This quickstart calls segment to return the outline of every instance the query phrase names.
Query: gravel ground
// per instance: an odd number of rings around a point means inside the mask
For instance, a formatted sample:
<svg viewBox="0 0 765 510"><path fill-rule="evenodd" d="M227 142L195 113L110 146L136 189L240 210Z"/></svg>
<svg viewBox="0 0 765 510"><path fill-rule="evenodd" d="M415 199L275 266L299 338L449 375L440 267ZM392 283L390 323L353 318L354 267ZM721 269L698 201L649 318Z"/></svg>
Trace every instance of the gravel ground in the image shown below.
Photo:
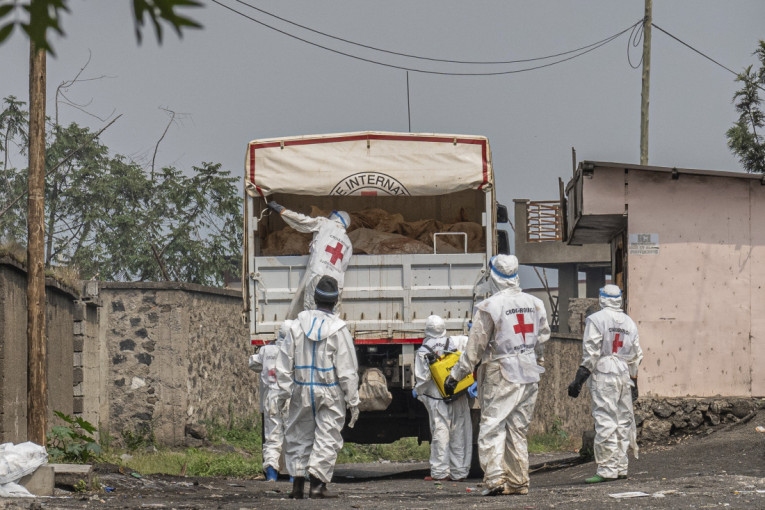
<svg viewBox="0 0 765 510"><path fill-rule="evenodd" d="M0 499L0 508L14 509L135 508L219 509L370 508L382 509L511 508L525 509L558 508L589 510L612 508L722 508L765 509L765 434L755 431L756 426L765 426L765 410L761 410L752 420L705 436L690 437L665 445L655 445L643 448L639 459L631 461L629 479L589 486L582 481L596 472L594 463L575 463L567 453L532 456L531 463L537 469L532 473L530 494L525 496L482 497L480 480L438 483L422 481L428 470L424 463L381 463L357 465L339 465L330 489L340 495L337 500L289 500L287 494L292 485L285 481L269 483L263 481L214 478L199 479L154 475L137 478L121 473L113 466L98 466L98 479L114 491L83 495L67 493L51 498L19 499ZM639 491L646 496L617 499L614 495Z"/></svg>

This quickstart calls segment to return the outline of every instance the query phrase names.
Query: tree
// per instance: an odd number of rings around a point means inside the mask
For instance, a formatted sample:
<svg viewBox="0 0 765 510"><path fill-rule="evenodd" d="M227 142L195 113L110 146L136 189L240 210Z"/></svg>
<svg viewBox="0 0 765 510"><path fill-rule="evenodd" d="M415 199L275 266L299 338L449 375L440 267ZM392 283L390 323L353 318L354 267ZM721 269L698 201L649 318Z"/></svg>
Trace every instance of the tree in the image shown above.
<svg viewBox="0 0 765 510"><path fill-rule="evenodd" d="M241 239L241 200L235 178L219 164L203 163L184 172L174 167L165 167L154 172L111 152L85 127L73 123L67 126L52 125L46 147L45 218L45 267L60 265L76 267L83 279L158 281L167 279L210 285L222 285L224 272L237 273ZM21 145L26 133L17 129L26 117L23 104L10 97L5 99L5 109L0 115L0 136L9 132L1 152L4 160L8 154L5 146ZM24 242L26 212L22 201L16 201L6 214L0 215L0 225L6 237ZM6 186L0 194L0 213L26 189L26 169L4 168Z"/></svg>
<svg viewBox="0 0 765 510"><path fill-rule="evenodd" d="M64 13L69 13L69 0L29 0L27 1L14 1L0 6L0 44L8 38L17 26L25 32L35 47L44 50L49 53L54 54L48 39L48 32L52 31L64 36L60 21ZM153 25L158 42L162 43L162 22L169 24L180 37L184 28L202 28L197 22L178 13L179 8L200 7L202 4L196 0L132 0L136 37L140 43L142 36L142 30L145 23L149 22ZM29 21L18 21L19 11L28 13ZM4 24L3 20L12 20Z"/></svg>
<svg viewBox="0 0 765 510"><path fill-rule="evenodd" d="M760 63L759 70L754 70L752 65L748 66L735 80L742 83L742 88L734 94L734 100L736 110L739 114L739 120L727 131L728 145L746 170L753 173L765 173L765 112L763 112L763 99L761 99L760 92L765 91L765 41L761 40L758 48L754 53Z"/></svg>
<svg viewBox="0 0 765 510"><path fill-rule="evenodd" d="M27 299L28 375L27 426L28 439L45 445L47 401L47 361L45 331L45 286L43 269L44 195L46 54L53 53L47 37L49 29L64 35L58 19L63 12L68 12L67 0L30 0L26 2L15 0L0 5L0 22L8 18L15 19L17 7L29 13L28 23L14 21L5 25L0 25L0 44L10 36L15 26L19 24L30 38L29 99L30 108L28 138L29 149L27 215L27 268L28 274ZM195 7L201 5L195 0L132 0L136 34L140 43L142 26L147 18L152 21L159 42L162 38L161 20L169 23L180 36L182 28L199 27L197 23L176 13L175 7Z"/></svg>

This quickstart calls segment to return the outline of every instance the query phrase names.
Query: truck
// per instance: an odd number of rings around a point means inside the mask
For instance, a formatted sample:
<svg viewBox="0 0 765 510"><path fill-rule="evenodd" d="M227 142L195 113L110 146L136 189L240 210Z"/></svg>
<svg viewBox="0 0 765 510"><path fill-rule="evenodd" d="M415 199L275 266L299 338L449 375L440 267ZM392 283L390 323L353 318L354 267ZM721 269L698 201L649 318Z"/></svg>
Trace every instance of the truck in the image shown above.
<svg viewBox="0 0 765 510"><path fill-rule="evenodd" d="M353 336L361 375L371 370L382 375L391 399L384 409L362 412L357 426L343 431L345 440L360 443L388 443L404 437L430 438L427 411L413 396L415 352L423 341L425 319L434 313L444 318L449 335L467 335L474 307L492 255L510 252L508 232L496 226L508 221L507 209L496 201L490 146L486 136L379 132L370 131L254 140L247 145L245 168L245 189L243 290L251 344L257 346L274 339L298 290L308 262L308 239L287 238L284 220L268 211L267 202L273 199L290 210L314 215L342 209L352 215L349 235L354 242L354 252L346 272L339 313ZM386 233L370 228L370 216L383 217ZM374 242L357 246L362 238ZM382 236L388 244L373 241ZM402 239L415 234L419 239Z"/></svg>

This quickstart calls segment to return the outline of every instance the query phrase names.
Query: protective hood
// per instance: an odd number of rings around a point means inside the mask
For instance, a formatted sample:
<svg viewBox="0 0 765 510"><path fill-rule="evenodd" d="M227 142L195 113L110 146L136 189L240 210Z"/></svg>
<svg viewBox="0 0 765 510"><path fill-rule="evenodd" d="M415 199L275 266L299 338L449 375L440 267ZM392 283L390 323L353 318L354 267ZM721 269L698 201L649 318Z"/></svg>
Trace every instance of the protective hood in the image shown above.
<svg viewBox="0 0 765 510"><path fill-rule="evenodd" d="M285 320L281 325L278 333L276 341L281 342L286 336L289 330L294 322L293 320Z"/></svg>
<svg viewBox="0 0 765 510"><path fill-rule="evenodd" d="M491 259L489 263L490 271L490 284L492 294L510 288L519 288L518 267L518 259L513 255L497 255Z"/></svg>
<svg viewBox="0 0 765 510"><path fill-rule="evenodd" d="M599 303L602 309L610 309L621 310L622 304L622 293L618 286L610 284L600 288L599 299Z"/></svg>
<svg viewBox="0 0 765 510"><path fill-rule="evenodd" d="M432 315L427 318L425 325L425 338L439 338L444 336L446 332L446 328L444 320L440 316Z"/></svg>
<svg viewBox="0 0 765 510"><path fill-rule="evenodd" d="M345 324L337 315L318 310L306 310L299 314L297 320L300 329L307 338L313 341L319 341L324 340L335 333L342 328Z"/></svg>
<svg viewBox="0 0 765 510"><path fill-rule="evenodd" d="M329 218L341 224L346 230L350 227L351 221L350 217L348 213L344 211L332 211L329 216Z"/></svg>

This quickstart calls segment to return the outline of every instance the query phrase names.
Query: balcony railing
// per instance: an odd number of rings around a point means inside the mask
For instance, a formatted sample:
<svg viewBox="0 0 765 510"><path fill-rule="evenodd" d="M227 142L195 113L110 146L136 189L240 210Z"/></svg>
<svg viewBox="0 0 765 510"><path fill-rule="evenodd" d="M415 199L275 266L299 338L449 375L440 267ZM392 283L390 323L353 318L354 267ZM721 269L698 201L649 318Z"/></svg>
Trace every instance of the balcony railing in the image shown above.
<svg viewBox="0 0 765 510"><path fill-rule="evenodd" d="M527 242L561 241L563 238L563 227L561 205L559 201L529 201L527 207Z"/></svg>

